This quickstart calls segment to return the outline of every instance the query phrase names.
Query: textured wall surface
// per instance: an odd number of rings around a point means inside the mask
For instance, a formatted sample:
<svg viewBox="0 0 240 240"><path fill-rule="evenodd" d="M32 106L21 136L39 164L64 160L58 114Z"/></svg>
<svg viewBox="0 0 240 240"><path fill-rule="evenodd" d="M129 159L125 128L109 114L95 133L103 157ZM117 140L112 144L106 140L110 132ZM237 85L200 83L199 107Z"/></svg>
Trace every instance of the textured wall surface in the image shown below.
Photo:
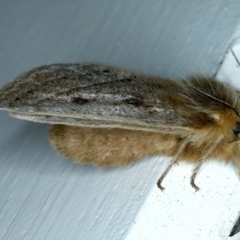
<svg viewBox="0 0 240 240"><path fill-rule="evenodd" d="M181 77L195 72L213 74L217 71L240 17L240 0L229 1L219 0L205 1L197 0L145 1L141 0L121 1L102 0L82 1L58 1L36 0L11 1L0 0L0 82L1 86L22 72L43 64L88 61L101 62L158 75L170 77ZM10 118L6 112L0 112L0 133L0 239L92 239L124 239L143 201L156 181L162 168L163 158L146 159L122 168L98 169L88 165L80 166L66 160L53 151L47 140L47 125L33 123Z"/></svg>

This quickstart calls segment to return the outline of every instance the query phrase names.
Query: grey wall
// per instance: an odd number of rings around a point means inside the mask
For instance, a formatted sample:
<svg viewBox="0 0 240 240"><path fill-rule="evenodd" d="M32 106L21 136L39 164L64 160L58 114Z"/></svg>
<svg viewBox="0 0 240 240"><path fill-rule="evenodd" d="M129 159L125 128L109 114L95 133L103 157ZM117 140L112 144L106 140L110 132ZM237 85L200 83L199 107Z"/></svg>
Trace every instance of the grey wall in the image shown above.
<svg viewBox="0 0 240 240"><path fill-rule="evenodd" d="M238 0L226 1L213 0L209 1L191 0L179 0L163 1L151 0L147 2L143 0L119 1L104 0L80 1L45 1L41 0L33 1L28 0L18 1L12 1L2 0L0 11L0 27L1 60L0 69L2 81L8 81L23 71L38 65L59 62L96 61L143 71L163 76L176 77L195 72L210 73L214 72L222 57L227 46L227 42L233 33L238 21L240 8ZM9 67L12 69L9 74Z"/></svg>
<svg viewBox="0 0 240 240"><path fill-rule="evenodd" d="M60 1L38 0L33 1L27 0L18 1L0 0L0 85L12 80L16 75L39 65L55 63L90 61L101 62L162 76L181 77L195 72L209 74L216 72L240 18L240 0L181 0L162 1L152 0L124 0L120 1L104 0ZM162 165L155 160L143 161L127 167L98 170L91 166L78 166L56 154L47 141L47 125L37 124L10 118L7 113L1 111L0 116L0 194L0 239L123 239L142 202L159 175Z"/></svg>

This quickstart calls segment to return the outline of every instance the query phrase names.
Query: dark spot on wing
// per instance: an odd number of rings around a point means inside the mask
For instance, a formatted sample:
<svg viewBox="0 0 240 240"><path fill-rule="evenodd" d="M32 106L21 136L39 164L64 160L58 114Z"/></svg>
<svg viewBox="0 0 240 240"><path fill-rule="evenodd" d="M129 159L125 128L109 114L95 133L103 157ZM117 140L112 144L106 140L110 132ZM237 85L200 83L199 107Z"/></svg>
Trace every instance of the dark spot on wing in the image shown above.
<svg viewBox="0 0 240 240"><path fill-rule="evenodd" d="M140 97L132 97L127 99L124 101L128 104L135 105L133 106L138 106L143 105L143 99Z"/></svg>
<svg viewBox="0 0 240 240"><path fill-rule="evenodd" d="M85 103L89 102L89 100L79 97L74 97L72 100L73 103L81 104L85 104Z"/></svg>
<svg viewBox="0 0 240 240"><path fill-rule="evenodd" d="M16 103L19 104L21 103L21 99L18 97L16 97L15 100Z"/></svg>
<svg viewBox="0 0 240 240"><path fill-rule="evenodd" d="M129 82L133 81L129 78L125 78L125 81Z"/></svg>
<svg viewBox="0 0 240 240"><path fill-rule="evenodd" d="M123 79L119 79L114 82L128 83L132 82L133 80L134 79L126 78L121 78Z"/></svg>

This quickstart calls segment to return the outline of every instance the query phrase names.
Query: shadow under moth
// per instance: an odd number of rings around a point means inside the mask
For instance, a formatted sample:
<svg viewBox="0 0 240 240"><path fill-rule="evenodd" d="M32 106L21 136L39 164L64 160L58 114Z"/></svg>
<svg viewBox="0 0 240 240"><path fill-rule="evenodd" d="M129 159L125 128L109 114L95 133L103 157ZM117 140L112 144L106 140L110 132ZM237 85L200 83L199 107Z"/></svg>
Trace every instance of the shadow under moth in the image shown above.
<svg viewBox="0 0 240 240"><path fill-rule="evenodd" d="M191 178L191 185L197 190L199 189L195 182L196 175L204 162L209 158L227 161L234 160L237 169L240 170L240 151L239 146L240 134L240 109L239 92L231 86L211 78L195 76L180 80L165 79L132 72L98 64L54 64L36 68L19 76L13 81L4 86L0 91L0 109L9 111L13 117L38 122L52 124L49 133L50 142L65 157L73 159L78 163L89 163L99 166L118 166L127 164L150 155L164 155L172 157L171 162L157 182L158 187L163 190L162 182L172 166L180 160L184 160L195 164Z"/></svg>

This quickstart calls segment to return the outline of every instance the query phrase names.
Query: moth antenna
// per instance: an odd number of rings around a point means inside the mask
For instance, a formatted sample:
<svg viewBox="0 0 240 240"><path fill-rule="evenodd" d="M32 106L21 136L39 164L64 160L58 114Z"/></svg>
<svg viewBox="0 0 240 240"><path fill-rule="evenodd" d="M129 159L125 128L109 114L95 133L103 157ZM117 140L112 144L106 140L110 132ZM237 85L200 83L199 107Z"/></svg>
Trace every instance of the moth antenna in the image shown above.
<svg viewBox="0 0 240 240"><path fill-rule="evenodd" d="M219 99L214 97L207 93L206 93L203 91L195 87L188 83L186 84L188 85L200 93L214 100L223 104L224 105L229 107L230 108L240 117L240 115L236 109L229 104Z"/></svg>
<svg viewBox="0 0 240 240"><path fill-rule="evenodd" d="M239 66L240 68L240 62L237 57L235 53L234 52L230 46L230 50L232 54Z"/></svg>
<svg viewBox="0 0 240 240"><path fill-rule="evenodd" d="M168 166L159 179L158 178L157 184L158 188L162 190L162 192L165 188L161 185L163 180L168 173L170 169L171 169L173 165L177 163L179 157L182 153L188 142L186 139L182 144L174 158L173 158Z"/></svg>

